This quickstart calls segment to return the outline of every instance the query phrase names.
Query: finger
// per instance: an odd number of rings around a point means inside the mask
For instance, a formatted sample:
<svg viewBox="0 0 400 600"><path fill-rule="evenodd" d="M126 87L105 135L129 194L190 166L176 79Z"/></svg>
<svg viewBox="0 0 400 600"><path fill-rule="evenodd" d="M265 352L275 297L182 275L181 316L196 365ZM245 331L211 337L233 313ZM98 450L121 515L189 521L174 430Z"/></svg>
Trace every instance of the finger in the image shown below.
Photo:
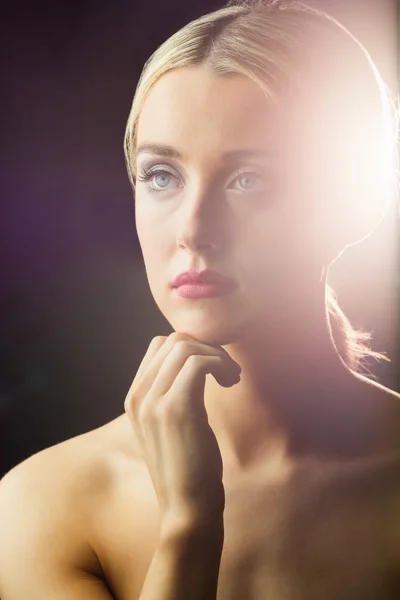
<svg viewBox="0 0 400 600"><path fill-rule="evenodd" d="M157 374L149 391L149 395L153 397L158 398L168 392L182 368L190 356L196 355L211 356L217 357L221 362L223 359L220 352L201 344L192 344L189 342L177 342L166 357Z"/></svg>
<svg viewBox="0 0 400 600"><path fill-rule="evenodd" d="M130 390L131 393L143 398L147 395L160 369L169 353L176 343L186 341L191 338L185 334L174 332L164 339L162 344L156 345L157 349L142 366L140 379L136 376Z"/></svg>
<svg viewBox="0 0 400 600"><path fill-rule="evenodd" d="M193 355L188 358L176 377L171 387L170 392L176 399L176 403L181 405L183 409L186 403L186 411L188 407L193 408L203 416L205 410L204 401L204 397L206 378L206 374L212 374L218 382L226 388L237 383L240 378L239 374L232 372L232 367L228 364L221 357L213 356L207 356Z"/></svg>
<svg viewBox="0 0 400 600"><path fill-rule="evenodd" d="M152 339L144 356L140 364L135 376L135 380L139 380L142 375L146 370L149 364L150 364L158 350L161 348L167 339L167 336L157 336Z"/></svg>
<svg viewBox="0 0 400 600"><path fill-rule="evenodd" d="M132 410L135 398L140 397L137 392L140 380L146 372L148 366L152 361L159 350L165 342L167 338L163 336L158 336L152 339L144 356L141 362L125 399L124 405L125 411L129 413Z"/></svg>
<svg viewBox="0 0 400 600"><path fill-rule="evenodd" d="M241 368L229 355L226 351L219 346L215 347L210 345L205 344L184 333L177 332L173 332L163 343L151 360L143 370L140 380L136 378L131 388L130 393L144 399L152 388L152 395L166 393L171 386L175 376L177 375L186 358L191 354L206 354L208 355L226 357L226 363L230 364L240 372ZM181 356L182 360L179 359L176 368L169 369L169 362L163 366L167 358L172 351ZM153 388L156 377L158 380L157 386ZM162 368L162 375L158 379L158 374ZM188 349L188 344L191 344L191 350ZM225 383L220 382L222 386Z"/></svg>
<svg viewBox="0 0 400 600"><path fill-rule="evenodd" d="M218 381L223 385L229 378L232 378L233 365L229 363L222 353L216 349L200 344L192 344L189 342L177 342L166 357L157 374L149 391L149 396L157 398L166 394L171 388L176 378L190 357L197 356L202 356L217 359L220 364L219 367L214 366L214 371L217 375ZM217 361L214 361L213 365L217 365ZM192 365L194 361L191 360Z"/></svg>

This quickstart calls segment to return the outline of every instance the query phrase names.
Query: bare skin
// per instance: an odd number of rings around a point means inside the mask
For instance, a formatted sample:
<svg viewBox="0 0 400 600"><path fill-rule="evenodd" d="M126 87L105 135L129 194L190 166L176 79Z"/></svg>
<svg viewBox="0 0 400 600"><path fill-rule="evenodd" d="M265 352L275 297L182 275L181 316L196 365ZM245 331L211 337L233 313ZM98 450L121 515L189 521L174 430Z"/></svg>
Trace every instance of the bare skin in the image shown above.
<svg viewBox="0 0 400 600"><path fill-rule="evenodd" d="M311 196L292 196L299 189L294 163L287 167L291 177L279 177L287 149L296 149L293 141L285 147L285 130L272 131L277 123L266 111L258 89L245 80L218 79L198 68L168 74L155 84L144 105L138 128L138 144L165 144L181 152L179 161L146 152L136 159L169 168L173 187L153 194L143 181L137 184L135 203L137 228L153 297L173 328L220 355L223 351L242 368L241 380L234 385L224 385L216 370L211 369L202 393L167 395L169 406L195 398L198 409L205 410L220 452L225 503L223 514L224 538L216 599L265 600L334 599L391 600L399 596L400 541L398 528L400 395L352 372L338 355L327 326L323 280L319 279L321 266L334 259L344 240L321 229L310 229L309 219L323 218ZM168 516L184 503L184 514L201 514L209 505L218 506L218 496L195 492L199 473L215 486L219 455L213 437L202 438L204 431L194 426L185 443L198 450L197 461L186 460L186 449L179 434L161 457L171 456L163 471L155 462L149 463L134 413L135 403L142 404L151 397L135 384L122 416L98 429L41 452L14 469L0 495L0 541L0 594L2 600L51 598L63 600L97 599L139 600L153 556ZM232 185L237 168L227 167L222 156L226 151L265 146L266 138L281 157L268 173L268 203ZM227 297L189 302L178 297L168 283L182 270L210 267L236 279L240 287ZM251 161L246 166L265 175L265 163ZM166 395L152 396L154 407Z"/></svg>
<svg viewBox="0 0 400 600"><path fill-rule="evenodd" d="M265 468L260 463L241 471L233 468L225 473L223 479L226 496L224 519L225 536L218 582L218 600L231 600L237 598L285 600L305 598L329 598L385 600L397 597L400 588L395 580L400 568L398 514L400 495L400 449L398 440L388 435L394 424L386 423L380 435L380 444L369 455L351 460L302 459L285 472L275 465ZM105 502L100 535L96 539L96 548L108 580L113 582L118 598L138 597L158 536L158 514L157 501L146 469L139 458L135 457L135 477L130 476L132 487L126 484L131 468L130 428L123 416L98 431L98 435L108 434L111 443L126 437L126 444L120 447L119 477L114 482L121 492L115 496L115 503ZM360 382L359 392L367 400L385 405L400 424L400 395L369 382ZM137 568L134 583L125 556L132 556ZM133 542L127 531L138 531L138 544ZM137 511L131 509L132 498Z"/></svg>
<svg viewBox="0 0 400 600"><path fill-rule="evenodd" d="M262 468L262 464L241 471L233 468L222 476L227 499L224 514L225 535L218 581L217 600L231 600L237 598L287 600L330 598L374 600L390 600L398 597L399 591L400 547L398 520L400 497L400 449L393 422L400 423L400 395L374 383L360 381L360 392L366 400L385 408L384 413L392 416L379 433L380 444L367 457L338 461L304 459L284 474L277 468ZM31 590L35 588L36 576L40 580L42 562L46 561L46 579L50 568L57 574L61 592L64 571L69 586L80 572L79 583L86 582L87 593L97 591L93 598L113 597L122 600L138 600L160 533L160 511L150 476L133 436L128 416L124 414L106 425L41 452L15 468L27 489L36 490L36 506L32 496L14 497L18 512L25 508L26 520L20 515L18 523L13 523L13 539L19 539L23 527L25 536L31 512L39 516L43 535L43 548L32 562L32 571L17 563L14 578L24 574Z"/></svg>

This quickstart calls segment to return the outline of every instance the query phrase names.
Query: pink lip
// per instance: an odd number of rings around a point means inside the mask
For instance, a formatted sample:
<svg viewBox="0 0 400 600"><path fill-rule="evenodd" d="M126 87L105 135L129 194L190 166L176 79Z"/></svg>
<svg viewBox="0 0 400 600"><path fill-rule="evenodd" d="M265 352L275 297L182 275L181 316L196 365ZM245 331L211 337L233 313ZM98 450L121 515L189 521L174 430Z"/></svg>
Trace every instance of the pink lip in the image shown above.
<svg viewBox="0 0 400 600"><path fill-rule="evenodd" d="M208 298L221 296L227 294L237 287L235 283L193 283L183 284L174 288L177 294L183 298Z"/></svg>
<svg viewBox="0 0 400 600"><path fill-rule="evenodd" d="M172 283L172 287L179 287L183 285L187 284L191 286L202 284L208 285L217 284L224 284L224 286L229 285L235 284L234 280L226 277L220 274L215 271L208 269L206 269L199 272L194 270L190 270L182 273L176 277Z"/></svg>

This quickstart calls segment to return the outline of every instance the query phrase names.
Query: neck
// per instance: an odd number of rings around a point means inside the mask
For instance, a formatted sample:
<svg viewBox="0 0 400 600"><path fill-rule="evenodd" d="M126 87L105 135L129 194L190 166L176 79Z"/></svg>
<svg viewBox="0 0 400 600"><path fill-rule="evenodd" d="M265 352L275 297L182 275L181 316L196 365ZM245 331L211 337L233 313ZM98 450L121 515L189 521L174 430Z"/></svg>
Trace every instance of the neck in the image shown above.
<svg viewBox="0 0 400 600"><path fill-rule="evenodd" d="M280 303L279 309L270 317L259 320L253 330L249 328L244 339L224 346L228 353L242 367L241 381L232 388L224 388L218 385L212 376L208 376L205 391L205 402L210 424L218 440L224 462L240 468L253 463L262 455L264 464L266 455L274 461L292 458L300 454L320 454L324 451L336 451L326 447L334 419L345 405L339 401L349 394L357 379L340 357L334 345L329 328L325 297L325 280L312 295L292 297L287 305Z"/></svg>

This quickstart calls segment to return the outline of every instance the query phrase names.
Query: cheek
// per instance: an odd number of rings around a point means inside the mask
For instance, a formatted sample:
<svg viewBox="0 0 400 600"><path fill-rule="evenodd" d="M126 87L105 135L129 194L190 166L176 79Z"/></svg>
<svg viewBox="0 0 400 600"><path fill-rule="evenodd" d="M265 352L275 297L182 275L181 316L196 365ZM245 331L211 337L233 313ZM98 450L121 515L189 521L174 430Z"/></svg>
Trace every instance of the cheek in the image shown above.
<svg viewBox="0 0 400 600"><path fill-rule="evenodd" d="M325 254L330 254L329 237L324 233L318 211L313 211L310 206L306 208L304 201L294 193L290 193L290 197L281 198L279 208L275 207L255 223L251 233L242 246L243 253L253 281L259 278L269 286L280 283L289 282L301 284L302 278L309 276L313 279L320 276Z"/></svg>
<svg viewBox="0 0 400 600"><path fill-rule="evenodd" d="M145 260L152 256L156 256L159 249L163 244L163 240L165 239L165 228L163 225L162 219L158 218L150 206L146 206L145 202L138 200L135 205L135 214L136 230L139 241Z"/></svg>
<svg viewBox="0 0 400 600"><path fill-rule="evenodd" d="M296 240L291 227L281 212L274 209L267 214L253 222L247 230L245 236L241 235L240 246L236 246L237 259L242 265L250 282L255 284L256 289L263 289L258 284L266 281L269 286L279 278L287 277L294 255L298 260L300 242Z"/></svg>

